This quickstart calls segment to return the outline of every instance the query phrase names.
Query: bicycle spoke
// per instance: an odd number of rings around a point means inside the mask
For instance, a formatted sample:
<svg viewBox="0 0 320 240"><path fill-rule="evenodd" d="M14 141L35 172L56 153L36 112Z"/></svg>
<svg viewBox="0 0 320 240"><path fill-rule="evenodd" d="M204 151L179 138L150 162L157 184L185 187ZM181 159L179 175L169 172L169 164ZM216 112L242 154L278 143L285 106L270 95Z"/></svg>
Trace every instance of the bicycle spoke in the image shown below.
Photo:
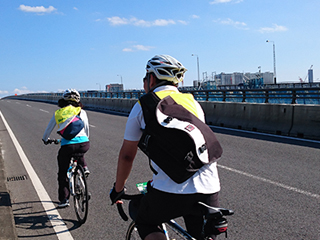
<svg viewBox="0 0 320 240"><path fill-rule="evenodd" d="M86 221L88 212L88 193L86 181L85 177L84 172L81 166L78 166L75 172L74 179L75 192L74 201L74 206L77 217L80 224L82 224Z"/></svg>

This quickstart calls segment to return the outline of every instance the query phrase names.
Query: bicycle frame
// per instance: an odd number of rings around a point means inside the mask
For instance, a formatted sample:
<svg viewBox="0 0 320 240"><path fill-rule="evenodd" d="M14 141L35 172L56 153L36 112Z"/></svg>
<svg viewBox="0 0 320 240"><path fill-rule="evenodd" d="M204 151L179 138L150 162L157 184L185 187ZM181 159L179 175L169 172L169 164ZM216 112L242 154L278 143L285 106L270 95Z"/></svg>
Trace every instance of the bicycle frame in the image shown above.
<svg viewBox="0 0 320 240"><path fill-rule="evenodd" d="M175 220L170 220L170 221L166 223L171 227L172 230L176 232L182 236L186 239L191 240L197 240L191 236L191 235L187 233L185 229L178 224ZM170 239L168 235L168 232L165 226L165 224L162 224L163 229L166 236L167 240L171 240Z"/></svg>
<svg viewBox="0 0 320 240"><path fill-rule="evenodd" d="M73 196L77 195L76 194L74 190L74 183L73 176L77 165L77 161L76 160L72 158L70 162L70 164L67 172L67 176L69 180L69 184L70 194Z"/></svg>
<svg viewBox="0 0 320 240"><path fill-rule="evenodd" d="M225 232L227 238L227 220L223 216L233 215L234 211L228 209L217 207L213 207L201 202L197 203L209 209L210 213L206 214L204 220L210 219L210 220L214 219L219 220L213 227L218 232L214 232L204 233L206 235L212 235L210 234L218 235ZM185 239L190 240L197 240L193 237L182 227L173 219L167 222L166 222L161 225L167 240L170 240L170 228L176 234ZM147 184L145 183L140 183L136 185L141 193L141 194L132 195L122 194L121 199L127 200L131 200L139 198L146 192L146 188ZM123 220L127 222L128 218L122 207L122 201L118 201L117 204L118 211ZM135 223L134 224L134 220L129 227L126 235L126 239L131 239L132 230ZM212 239L211 237L207 236L206 239ZM205 221L203 226L204 228L206 223ZM202 229L205 231L205 228Z"/></svg>

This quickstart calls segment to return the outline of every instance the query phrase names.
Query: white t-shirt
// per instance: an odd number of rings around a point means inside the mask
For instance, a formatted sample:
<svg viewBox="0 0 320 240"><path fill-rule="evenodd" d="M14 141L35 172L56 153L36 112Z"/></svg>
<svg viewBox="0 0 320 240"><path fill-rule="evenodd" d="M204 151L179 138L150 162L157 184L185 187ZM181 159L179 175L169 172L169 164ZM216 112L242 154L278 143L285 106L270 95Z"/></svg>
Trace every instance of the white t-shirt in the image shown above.
<svg viewBox="0 0 320 240"><path fill-rule="evenodd" d="M151 161L152 167L159 173L153 175L152 186L157 189L165 192L181 194L203 193L206 194L214 193L220 191L220 183L217 168L216 162L208 165L204 165L199 171L190 178L184 182L180 184L176 183L167 176L155 163ZM142 135L142 130L140 130L145 128L145 124L143 116L142 109L139 103L137 102L132 109L128 118L125 131L124 139L130 141L138 141ZM168 85L162 86L155 89L154 92L162 91L166 90L179 91L176 87ZM196 100L196 104L199 118L203 121L205 121L203 111L199 103Z"/></svg>

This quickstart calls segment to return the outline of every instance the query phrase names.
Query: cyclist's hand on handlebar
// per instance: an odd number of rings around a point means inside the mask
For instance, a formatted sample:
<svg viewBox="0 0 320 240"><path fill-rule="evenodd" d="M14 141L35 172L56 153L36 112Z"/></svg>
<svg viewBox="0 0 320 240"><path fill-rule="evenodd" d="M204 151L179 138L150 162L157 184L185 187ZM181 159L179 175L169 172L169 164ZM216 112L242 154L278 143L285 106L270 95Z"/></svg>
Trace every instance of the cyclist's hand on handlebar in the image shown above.
<svg viewBox="0 0 320 240"><path fill-rule="evenodd" d="M42 139L43 143L46 145L54 143L55 144L59 144L61 142L60 139L52 139L48 138L47 140Z"/></svg>
<svg viewBox="0 0 320 240"><path fill-rule="evenodd" d="M126 191L125 187L122 191L118 192L115 189L115 184L114 186L111 190L109 195L112 203L112 205L117 202L117 201L121 199L121 196L125 194L125 189Z"/></svg>

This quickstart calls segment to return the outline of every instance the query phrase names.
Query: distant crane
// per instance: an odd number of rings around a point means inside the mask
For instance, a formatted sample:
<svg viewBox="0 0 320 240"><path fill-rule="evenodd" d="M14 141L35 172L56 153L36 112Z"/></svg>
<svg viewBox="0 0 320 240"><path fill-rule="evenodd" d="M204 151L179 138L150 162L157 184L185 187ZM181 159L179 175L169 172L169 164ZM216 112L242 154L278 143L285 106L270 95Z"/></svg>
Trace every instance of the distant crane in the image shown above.
<svg viewBox="0 0 320 240"><path fill-rule="evenodd" d="M308 75L307 74L305 78L304 79L304 80L299 76L300 83L302 83L306 82ZM313 65L311 65L309 69L310 71L312 69Z"/></svg>
<svg viewBox="0 0 320 240"><path fill-rule="evenodd" d="M300 83L304 83L304 80L299 76Z"/></svg>

